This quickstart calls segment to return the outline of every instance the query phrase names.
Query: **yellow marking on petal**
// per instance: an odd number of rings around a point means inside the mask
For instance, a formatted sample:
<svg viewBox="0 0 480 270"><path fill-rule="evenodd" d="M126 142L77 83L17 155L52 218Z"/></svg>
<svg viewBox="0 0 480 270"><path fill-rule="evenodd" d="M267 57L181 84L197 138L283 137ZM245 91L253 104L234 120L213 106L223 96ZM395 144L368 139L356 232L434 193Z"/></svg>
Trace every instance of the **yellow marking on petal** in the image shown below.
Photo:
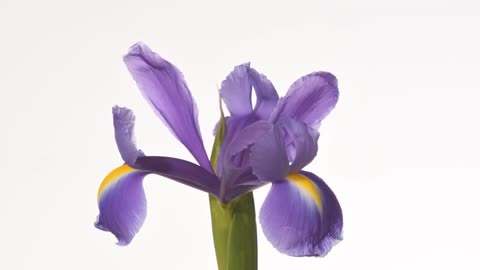
<svg viewBox="0 0 480 270"><path fill-rule="evenodd" d="M104 179L100 185L97 195L97 201L100 201L100 198L103 192L110 186L114 184L121 179L121 178L130 173L135 171L137 170L131 167L126 164L125 164L110 172Z"/></svg>
<svg viewBox="0 0 480 270"><path fill-rule="evenodd" d="M322 203L318 189L311 179L301 174L291 173L287 175L287 180L288 180L296 184L303 191L311 195L319 209L322 210Z"/></svg>

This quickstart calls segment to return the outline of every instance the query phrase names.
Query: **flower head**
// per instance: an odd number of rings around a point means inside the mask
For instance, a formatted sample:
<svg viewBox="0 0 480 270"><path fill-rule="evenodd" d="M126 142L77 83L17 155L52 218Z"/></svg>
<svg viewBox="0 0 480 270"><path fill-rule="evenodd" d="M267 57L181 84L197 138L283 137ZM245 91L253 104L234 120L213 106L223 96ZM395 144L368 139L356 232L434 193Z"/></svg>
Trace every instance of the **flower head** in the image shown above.
<svg viewBox="0 0 480 270"><path fill-rule="evenodd" d="M112 232L123 246L128 244L141 227L146 217L146 202L142 184L143 178L149 174L157 174L214 195L224 203L271 182L271 189L260 211L260 219L265 235L278 250L291 256L324 256L337 241L341 240L343 222L341 208L334 194L324 181L312 173L302 170L317 154L318 127L321 121L334 107L338 98L337 80L331 73L317 72L303 77L293 84L284 97L280 99L272 83L264 76L246 64L235 67L222 84L220 94L231 115L225 119L226 129L216 168L212 168L206 153L198 125L196 105L180 71L173 65L153 52L144 44L138 43L131 48L124 61L142 93L156 113L196 159L199 165L184 160L168 157L148 155L137 149L134 139L134 114L128 109L115 106L113 110L116 143L125 164L114 170L103 180L98 193L99 214L96 224L97 228ZM258 98L253 107L251 102L252 88Z"/></svg>

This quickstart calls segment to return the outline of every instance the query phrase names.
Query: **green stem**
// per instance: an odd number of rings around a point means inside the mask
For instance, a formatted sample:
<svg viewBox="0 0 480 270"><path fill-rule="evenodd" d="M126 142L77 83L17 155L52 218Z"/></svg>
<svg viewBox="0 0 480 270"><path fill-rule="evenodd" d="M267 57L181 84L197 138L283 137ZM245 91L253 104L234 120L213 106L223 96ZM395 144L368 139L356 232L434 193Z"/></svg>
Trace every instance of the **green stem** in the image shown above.
<svg viewBox="0 0 480 270"><path fill-rule="evenodd" d="M255 209L252 191L234 200L226 204L221 203L216 197L209 195L213 234L217 260L219 270L257 270L257 240L255 216Z"/></svg>
<svg viewBox="0 0 480 270"><path fill-rule="evenodd" d="M256 217L254 201L252 192L249 192L225 204L220 201L213 195L209 195L209 199L214 242L218 266L218 270L257 270L257 248ZM211 160L212 167L216 170L218 158L226 129L225 120L220 99L220 107L221 117L214 144L212 151Z"/></svg>

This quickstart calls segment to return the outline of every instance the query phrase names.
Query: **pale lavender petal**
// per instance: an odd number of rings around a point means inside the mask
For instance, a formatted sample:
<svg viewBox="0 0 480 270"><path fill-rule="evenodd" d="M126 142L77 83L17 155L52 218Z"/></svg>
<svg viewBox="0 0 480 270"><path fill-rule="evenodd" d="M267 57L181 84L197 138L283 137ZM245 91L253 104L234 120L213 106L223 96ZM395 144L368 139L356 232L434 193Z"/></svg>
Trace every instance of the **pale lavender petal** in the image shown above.
<svg viewBox="0 0 480 270"><path fill-rule="evenodd" d="M234 69L221 84L220 94L228 109L231 115L239 116L242 115L246 115L252 112L251 96L252 90L252 83L248 76L249 62L235 67Z"/></svg>
<svg viewBox="0 0 480 270"><path fill-rule="evenodd" d="M152 51L144 43L138 43L131 47L129 53L124 57L124 61L142 93L152 106L155 112L165 123L176 137L185 145L202 167L211 170L211 166L205 151L198 124L197 115L197 108L181 72L173 65Z"/></svg>
<svg viewBox="0 0 480 270"><path fill-rule="evenodd" d="M134 128L135 120L135 116L130 109L117 106L112 107L113 119L115 133L115 137L118 148L123 160L129 165L133 165L138 157L144 155L141 151L137 149L135 142Z"/></svg>
<svg viewBox="0 0 480 270"><path fill-rule="evenodd" d="M280 128L276 127L271 129L263 136L257 139L251 150L250 159L250 163L254 173L261 181L276 181L284 178L288 174L289 166L287 154L285 148L285 144L283 131Z"/></svg>
<svg viewBox="0 0 480 270"><path fill-rule="evenodd" d="M301 122L286 117L281 119L280 118L278 125L284 129L286 137L286 144L292 154L292 162L290 166L290 172L297 172L299 171L313 160L317 153L318 147L317 143L319 135L317 131L309 127L305 123Z"/></svg>
<svg viewBox="0 0 480 270"><path fill-rule="evenodd" d="M99 214L95 226L99 229L110 232L115 235L118 240L118 245L128 245L136 234L140 229L146 217L146 201L142 183L147 173L132 168L127 165L123 165L113 171L105 178L100 187L98 193L98 200Z"/></svg>
<svg viewBox="0 0 480 270"><path fill-rule="evenodd" d="M223 146L219 156L219 160L224 160L225 152L227 147L237 136L240 131L256 121L261 120L267 120L278 99L278 95L275 89L271 83L266 77L250 67L249 63L236 67L222 84L220 91L221 96L230 112L231 116L226 118L226 131L223 142ZM254 87L257 98L255 108L252 112L251 99L251 94L252 86ZM217 166L217 170L222 176L223 162L219 162ZM241 157L239 159L245 162L246 160ZM214 132L216 133L216 126Z"/></svg>
<svg viewBox="0 0 480 270"><path fill-rule="evenodd" d="M255 69L251 68L249 63L241 65L237 66L233 70L222 83L220 91L221 96L225 103L229 111L232 116L244 116L249 114L253 111L257 118L267 120L274 108L276 103L279 98L277 93L272 83L262 74L258 73ZM252 85L256 95L256 101L255 108L252 110L251 96L252 94Z"/></svg>
<svg viewBox="0 0 480 270"><path fill-rule="evenodd" d="M287 93L277 104L270 118L275 121L282 115L305 123L313 128L318 128L321 122L335 106L338 100L339 92L336 78L333 74L326 72L316 72L305 76L296 81L290 88Z"/></svg>
<svg viewBox="0 0 480 270"><path fill-rule="evenodd" d="M299 174L290 174L286 180L272 183L271 189L260 210L259 219L263 230L266 237L276 249L285 254L292 256L325 256L335 244L342 240L343 218L341 208L335 195L322 179L309 172L302 172Z"/></svg>
<svg viewBox="0 0 480 270"><path fill-rule="evenodd" d="M259 120L241 130L236 133L234 138L226 147L226 151L225 162L231 163L237 155L250 146L255 143L262 137L266 135L271 133L274 127L271 123L267 121ZM239 168L240 163L235 165Z"/></svg>
<svg viewBox="0 0 480 270"><path fill-rule="evenodd" d="M254 110L255 114L259 117L259 119L267 120L272 112L279 98L278 94L272 83L268 79L267 77L262 74L258 73L255 69L249 67L248 73L253 85L255 91L256 97L256 104Z"/></svg>

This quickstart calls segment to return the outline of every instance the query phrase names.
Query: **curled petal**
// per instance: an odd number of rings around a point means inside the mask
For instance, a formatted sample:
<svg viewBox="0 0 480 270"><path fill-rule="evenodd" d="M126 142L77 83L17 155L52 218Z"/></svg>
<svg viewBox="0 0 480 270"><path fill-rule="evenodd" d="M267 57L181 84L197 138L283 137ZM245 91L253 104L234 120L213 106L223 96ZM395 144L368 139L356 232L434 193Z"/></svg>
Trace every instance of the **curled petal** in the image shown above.
<svg viewBox="0 0 480 270"><path fill-rule="evenodd" d="M127 165L123 165L112 171L103 181L99 188L97 197L99 210L100 211L95 226L99 229L113 233L118 240L118 245L128 245L139 230L143 224L146 217L146 201L142 182L147 173L135 169Z"/></svg>
<svg viewBox="0 0 480 270"><path fill-rule="evenodd" d="M221 96L225 103L229 111L232 116L244 116L249 114L253 111L257 118L266 120L272 112L279 97L272 83L262 74L251 68L249 63L247 63L242 65L236 66L223 82L220 90ZM256 101L255 108L252 110L251 96L252 94L252 85L256 95Z"/></svg>
<svg viewBox="0 0 480 270"><path fill-rule="evenodd" d="M227 153L226 152L230 144L239 137L238 135L242 130L250 125L255 122L256 118L252 113L248 115L239 117L230 116L225 118L225 124L226 128L225 133L223 139L222 146L220 150L219 160L224 162L218 162L218 174L222 176L223 170L223 166L226 161L230 161L232 156L226 157Z"/></svg>
<svg viewBox="0 0 480 270"><path fill-rule="evenodd" d="M273 129L273 125L266 121L260 120L240 130L232 132L237 125L236 120L242 120L237 117L231 117L227 123L227 134L224 143L225 147L222 147L221 158L221 174L223 181L221 186L220 197L224 201L235 185L242 185L246 182L249 182L257 178L252 174L252 170L250 166L250 154L249 149L257 140L268 132ZM238 125L243 124L240 121ZM228 126L231 122L233 125ZM228 131L230 127L230 134Z"/></svg>
<svg viewBox="0 0 480 270"><path fill-rule="evenodd" d="M289 166L287 154L285 146L285 140L283 132L279 128L275 127L270 129L265 135L257 139L251 150L250 159L250 163L254 174L262 181L277 181L283 179L289 173Z"/></svg>
<svg viewBox="0 0 480 270"><path fill-rule="evenodd" d="M135 117L133 113L130 109L117 106L114 106L112 109L114 126L115 132L115 137L118 148L123 160L129 165L133 165L138 157L144 154L138 149L135 143L134 128Z"/></svg>
<svg viewBox="0 0 480 270"><path fill-rule="evenodd" d="M152 51L144 43L137 43L131 47L129 53L124 57L124 61L142 93L154 110L155 113L160 117L173 133L186 147L192 154L202 167L211 170L211 166L206 154L198 125L197 114L197 108L181 72L173 65Z"/></svg>
<svg viewBox="0 0 480 270"><path fill-rule="evenodd" d="M246 149L251 145L255 143L259 138L264 136L269 133L273 130L273 125L266 121L259 120L239 131L237 133L235 137L229 144L226 148L226 162L232 161L232 158L239 154L241 152Z"/></svg>
<svg viewBox="0 0 480 270"><path fill-rule="evenodd" d="M290 172L297 172L310 163L317 154L318 147L317 143L319 135L317 131L309 127L302 122L296 121L292 119L284 117L279 121L278 125L284 129L286 134L286 143L288 151L291 155L292 162L290 166Z"/></svg>
<svg viewBox="0 0 480 270"><path fill-rule="evenodd" d="M342 211L336 197L329 187L319 178L313 174L308 172L302 172L298 174L290 174L285 181L274 182L268 195L261 208L259 217L262 228L267 238L277 250L285 254L292 256L325 256L335 244L342 240L342 234L343 222Z"/></svg>
<svg viewBox="0 0 480 270"><path fill-rule="evenodd" d="M324 119L335 106L338 100L339 92L336 78L333 74L326 72L316 72L305 76L296 81L290 88L287 93L277 104L270 118L271 120L276 121L280 115L282 115L305 123L311 127L316 129L320 126L320 122Z"/></svg>
<svg viewBox="0 0 480 270"><path fill-rule="evenodd" d="M262 74L258 73L255 69L251 68L247 70L253 85L256 95L256 104L254 110L255 114L261 119L267 120L272 112L279 98L278 94L272 83L268 79L267 77Z"/></svg>

